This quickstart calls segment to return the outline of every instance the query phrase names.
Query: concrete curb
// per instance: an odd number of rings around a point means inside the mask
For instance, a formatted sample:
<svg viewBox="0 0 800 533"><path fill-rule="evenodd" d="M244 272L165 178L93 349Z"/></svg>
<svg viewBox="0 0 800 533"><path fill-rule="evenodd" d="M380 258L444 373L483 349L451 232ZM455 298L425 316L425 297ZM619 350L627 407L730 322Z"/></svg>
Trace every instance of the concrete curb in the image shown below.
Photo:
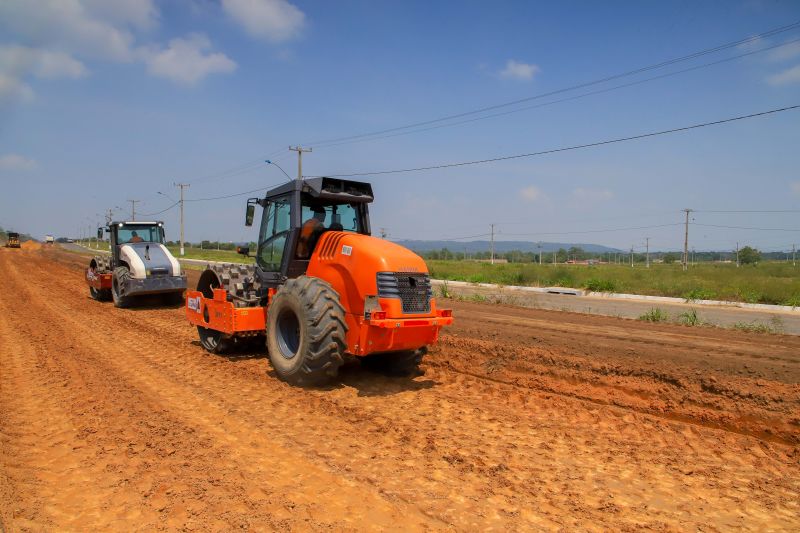
<svg viewBox="0 0 800 533"><path fill-rule="evenodd" d="M800 314L800 307L796 307L780 305L763 304L712 300L687 300L682 298L615 293L608 293L585 291L579 289L556 287L536 287L501 285L482 283L474 283L445 280L432 280L432 284L441 285L446 281L448 285L456 287L473 288L482 288L496 290L506 289L516 291L549 294L560 294L588 298L610 300L633 300L688 305L722 307L749 309L796 314Z"/></svg>

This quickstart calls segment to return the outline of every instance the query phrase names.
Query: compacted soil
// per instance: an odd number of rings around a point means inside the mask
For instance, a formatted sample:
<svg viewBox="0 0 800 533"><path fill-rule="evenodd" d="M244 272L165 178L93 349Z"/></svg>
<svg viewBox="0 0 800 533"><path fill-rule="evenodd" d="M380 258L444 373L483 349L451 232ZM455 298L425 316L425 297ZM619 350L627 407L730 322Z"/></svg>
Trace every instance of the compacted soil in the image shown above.
<svg viewBox="0 0 800 533"><path fill-rule="evenodd" d="M345 366L336 381L326 388L298 389L275 379L263 350L216 356L203 352L180 307L163 308L148 300L140 308L123 310L90 299L83 278L85 258L47 247L0 251L0 531L197 529L204 530L635 530L800 530L800 338L656 324L570 313L451 302L457 320L423 363L424 376L403 379L369 372L356 362Z"/></svg>

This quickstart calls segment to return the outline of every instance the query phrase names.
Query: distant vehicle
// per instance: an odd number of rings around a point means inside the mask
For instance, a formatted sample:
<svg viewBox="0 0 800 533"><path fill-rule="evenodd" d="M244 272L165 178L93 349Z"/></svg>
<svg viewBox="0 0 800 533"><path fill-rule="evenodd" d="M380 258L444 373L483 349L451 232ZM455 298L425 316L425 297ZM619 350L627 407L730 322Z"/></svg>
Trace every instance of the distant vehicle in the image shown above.
<svg viewBox="0 0 800 533"><path fill-rule="evenodd" d="M55 243L55 239L53 235L49 235L49 234L45 236L45 244L49 244L51 245Z"/></svg>
<svg viewBox="0 0 800 533"><path fill-rule="evenodd" d="M8 232L7 237L7 241L5 246L8 248L20 248L19 233L15 232Z"/></svg>
<svg viewBox="0 0 800 533"><path fill-rule="evenodd" d="M179 263L164 245L164 233L163 222L117 221L109 224L104 230L110 234L111 256L94 256L86 272L86 280L90 290L91 297L99 301L113 300L115 306L122 308L129 306L133 297L148 294L163 294L167 303L183 302L183 294L187 284L187 276L183 273ZM104 228L98 228L97 238L102 240Z"/></svg>
<svg viewBox="0 0 800 533"><path fill-rule="evenodd" d="M66 242L69 243L74 243L74 240L72 239L66 239Z"/></svg>

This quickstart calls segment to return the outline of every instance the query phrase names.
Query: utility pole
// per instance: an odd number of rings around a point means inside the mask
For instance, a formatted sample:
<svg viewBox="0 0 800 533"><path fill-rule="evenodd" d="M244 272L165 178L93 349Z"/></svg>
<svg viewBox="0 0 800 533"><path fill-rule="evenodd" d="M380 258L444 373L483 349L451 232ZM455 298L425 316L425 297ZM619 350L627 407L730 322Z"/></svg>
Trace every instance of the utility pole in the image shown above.
<svg viewBox="0 0 800 533"><path fill-rule="evenodd" d="M793 267L796 266L796 246L797 245L793 244L792 253L792 257Z"/></svg>
<svg viewBox="0 0 800 533"><path fill-rule="evenodd" d="M539 264L541 267L542 263L542 246L541 242L538 243L539 253Z"/></svg>
<svg viewBox="0 0 800 533"><path fill-rule="evenodd" d="M314 150L311 148L303 148L302 146L298 146L292 147L290 145L289 150L298 152L298 175L297 180L302 180L302 154L305 152L311 152Z"/></svg>
<svg viewBox="0 0 800 533"><path fill-rule="evenodd" d="M739 244L737 240L736 247L736 263L737 269L740 265L739 254Z"/></svg>
<svg viewBox="0 0 800 533"><path fill-rule="evenodd" d="M689 219L689 214L694 210L690 209L684 209L685 215L685 239L684 244L683 265L683 269L685 272L688 268L689 255L688 254L688 241Z"/></svg>
<svg viewBox="0 0 800 533"><path fill-rule="evenodd" d="M649 255L649 237L646 237L646 268L649 268L650 266Z"/></svg>
<svg viewBox="0 0 800 533"><path fill-rule="evenodd" d="M494 230L495 224L490 224L491 228L491 251L490 260L491 264L494 264Z"/></svg>
<svg viewBox="0 0 800 533"><path fill-rule="evenodd" d="M131 220L135 222L135 204L140 202L140 200L136 200L128 199L130 200L126 200L131 203Z"/></svg>
<svg viewBox="0 0 800 533"><path fill-rule="evenodd" d="M631 267L635 266L634 265L634 248L632 245L630 252Z"/></svg>
<svg viewBox="0 0 800 533"><path fill-rule="evenodd" d="M173 185L180 188L180 251L180 255L184 257L184 189L189 187L191 185L187 183L174 183Z"/></svg>

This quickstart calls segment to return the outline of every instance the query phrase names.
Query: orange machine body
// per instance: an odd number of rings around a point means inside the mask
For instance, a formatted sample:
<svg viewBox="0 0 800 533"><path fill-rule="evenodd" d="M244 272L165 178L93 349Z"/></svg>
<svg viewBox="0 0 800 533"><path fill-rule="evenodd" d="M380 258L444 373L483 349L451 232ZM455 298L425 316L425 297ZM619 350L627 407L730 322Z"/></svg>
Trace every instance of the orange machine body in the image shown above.
<svg viewBox="0 0 800 533"><path fill-rule="evenodd" d="M86 280L88 285L93 288L98 290L105 289L112 289L112 273L98 273L92 267L86 270Z"/></svg>
<svg viewBox="0 0 800 533"><path fill-rule="evenodd" d="M436 343L442 327L452 324L453 318L450 310L438 308L436 299L431 296L429 310L423 313L404 313L400 298L378 298L377 273L382 272L427 274L427 266L419 256L407 249L389 241L355 233L330 231L320 237L308 265L306 275L319 278L329 283L338 294L346 315L347 334L346 338L347 352L353 355L361 356L377 353L416 349ZM226 300L226 290L214 289L212 298L205 298L200 291L187 291L186 312L188 320L193 324L233 335L248 335L265 332L267 308L261 306L249 307L235 307L233 303ZM268 300L274 295L276 289L269 289Z"/></svg>
<svg viewBox="0 0 800 533"><path fill-rule="evenodd" d="M386 240L350 232L325 232L320 239L308 265L307 274L327 281L338 293L346 314L348 352L355 355L415 349L435 343L442 327L453 323L451 311L438 309L436 299L431 296L429 312L420 313L403 313L401 300L397 298L379 298L376 277L378 272L412 273L427 274L427 267L423 259L408 249ZM371 308L366 307L371 299Z"/></svg>

